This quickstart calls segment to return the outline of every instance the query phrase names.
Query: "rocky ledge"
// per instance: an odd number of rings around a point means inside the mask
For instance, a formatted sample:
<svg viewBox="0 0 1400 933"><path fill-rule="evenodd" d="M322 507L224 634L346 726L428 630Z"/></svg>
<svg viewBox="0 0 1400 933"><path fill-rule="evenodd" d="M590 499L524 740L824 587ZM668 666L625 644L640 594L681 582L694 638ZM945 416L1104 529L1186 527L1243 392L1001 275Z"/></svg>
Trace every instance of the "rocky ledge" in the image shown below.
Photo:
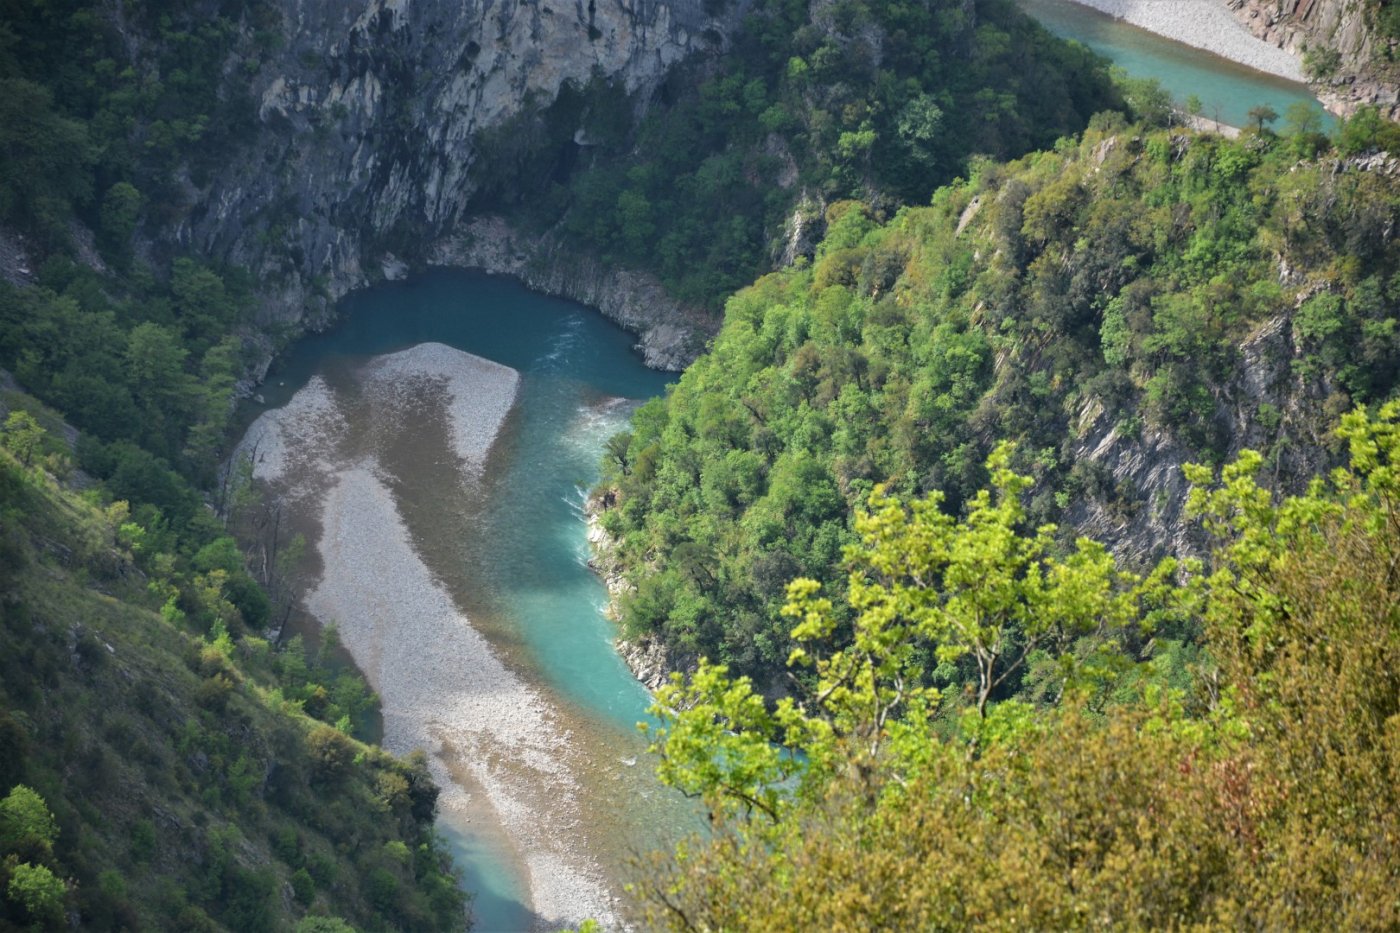
<svg viewBox="0 0 1400 933"><path fill-rule="evenodd" d="M699 309L686 307L670 296L656 277L637 271L613 268L564 244L553 234L534 237L523 234L498 215L473 218L458 231L436 244L427 257L430 265L480 268L491 273L515 276L532 289L587 304L638 336L637 348L649 368L678 372L695 360L718 327L718 318Z"/></svg>
<svg viewBox="0 0 1400 933"><path fill-rule="evenodd" d="M616 540L602 526L601 515L610 505L611 491L590 497L585 506L591 555L588 565L604 582L609 594L609 603L606 611L609 618L617 620L617 600L633 588L622 575L621 566L615 555ZM673 668L664 645L655 639L644 637L635 641L619 638L615 644L619 654L637 679L650 691L654 691L666 683Z"/></svg>

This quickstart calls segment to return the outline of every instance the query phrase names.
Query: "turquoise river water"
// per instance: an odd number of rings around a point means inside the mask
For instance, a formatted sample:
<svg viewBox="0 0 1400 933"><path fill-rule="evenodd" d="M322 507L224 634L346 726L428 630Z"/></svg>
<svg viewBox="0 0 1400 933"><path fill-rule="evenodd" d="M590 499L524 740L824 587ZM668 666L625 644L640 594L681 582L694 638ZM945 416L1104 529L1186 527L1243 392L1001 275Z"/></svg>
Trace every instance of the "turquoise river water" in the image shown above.
<svg viewBox="0 0 1400 933"><path fill-rule="evenodd" d="M684 805L656 783L635 723L646 718L648 696L613 650L614 626L602 613L607 591L587 566L588 545L582 508L585 491L596 481L604 441L624 426L636 402L660 394L673 377L644 368L628 334L584 306L531 292L512 280L461 271L435 271L404 282L370 288L349 297L335 329L300 340L264 385L264 409L280 407L316 374L335 380L367 358L434 341L510 366L522 374L517 403L492 451L487 492L469 505L471 529L439 528L433 516L461 509L449 482L402 509L416 547L452 592L454 599L520 678L548 695L598 766L579 777L592 818L605 825L601 834L579 834L609 874L632 852L666 840L657 829L674 824ZM533 923L523 878L498 835L443 819L442 830L464 870L478 930L524 929ZM416 480L399 466L399 483L411 487ZM437 481L424 467L423 485ZM400 462L412 464L412 450Z"/></svg>
<svg viewBox="0 0 1400 933"><path fill-rule="evenodd" d="M1325 112L1305 85L1262 73L1125 23L1069 0L1016 0L1020 8L1058 36L1077 40L1102 55L1111 59L1133 77L1154 77L1181 103L1193 94L1201 100L1205 117L1234 126L1245 126L1250 108L1266 104L1282 116L1293 103L1305 102L1319 113L1326 131L1335 126L1335 118Z"/></svg>

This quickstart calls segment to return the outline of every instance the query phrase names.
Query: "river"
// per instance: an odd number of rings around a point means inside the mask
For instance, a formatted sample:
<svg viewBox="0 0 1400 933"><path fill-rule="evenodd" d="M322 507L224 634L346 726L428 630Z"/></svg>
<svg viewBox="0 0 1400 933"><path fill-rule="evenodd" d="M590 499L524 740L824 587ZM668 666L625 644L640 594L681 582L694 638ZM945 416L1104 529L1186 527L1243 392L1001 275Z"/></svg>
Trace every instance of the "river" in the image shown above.
<svg viewBox="0 0 1400 933"><path fill-rule="evenodd" d="M1155 77L1179 103L1194 95L1202 102L1201 116L1233 126L1246 126L1250 109L1262 105L1272 108L1281 118L1294 103L1306 103L1319 115L1325 132L1337 125L1334 117L1325 111L1306 85L1269 75L1130 25L1070 0L1015 0L1021 9L1057 35L1081 42L1094 51L1111 59L1133 77Z"/></svg>
<svg viewBox="0 0 1400 933"><path fill-rule="evenodd" d="M351 655L385 700L385 745L396 752L427 743L440 783L447 783L440 827L463 868L478 930L513 930L607 914L632 852L665 843L686 807L656 782L635 723L645 718L649 698L612 649L613 625L602 613L607 591L589 569L583 493L597 479L602 447L640 400L662 393L672 377L644 368L628 334L581 305L532 293L512 280L459 271L436 271L402 283L380 285L349 296L334 330L300 340L268 379L258 411L302 411L303 427L336 455L282 476L283 490L301 504L296 519L318 553L308 604L319 622L336 621ZM431 403L390 406L371 386L385 365L426 344L451 363L462 350L519 372L515 400L480 471L463 470L446 439L451 429ZM357 624L355 606L382 598L396 603L388 617ZM535 731L523 738L492 720L518 718ZM488 649L506 671L482 668L473 657ZM497 698L484 708L473 696L486 682ZM552 873L574 891L545 891ZM341 579L336 562L350 563L357 579ZM441 696L445 713L415 699ZM367 539L378 539L364 556L350 550ZM487 649L473 642L470 629L484 637ZM419 590L438 594L423 603Z"/></svg>

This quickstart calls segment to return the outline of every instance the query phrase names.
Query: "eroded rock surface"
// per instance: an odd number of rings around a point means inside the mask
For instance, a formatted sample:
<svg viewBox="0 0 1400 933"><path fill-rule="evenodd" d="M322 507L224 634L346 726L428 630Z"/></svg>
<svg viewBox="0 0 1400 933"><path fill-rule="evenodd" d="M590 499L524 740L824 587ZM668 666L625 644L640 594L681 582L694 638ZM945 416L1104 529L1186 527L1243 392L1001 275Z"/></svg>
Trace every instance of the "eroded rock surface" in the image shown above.
<svg viewBox="0 0 1400 933"><path fill-rule="evenodd" d="M460 231L474 190L480 133L517 114L548 105L566 82L586 83L594 74L613 79L630 91L651 86L684 56L718 47L744 4L728 4L723 18L712 17L698 0L467 0L285 0L279 50L250 80L257 127L242 150L200 188L190 185L191 209L174 225L173 238L184 246L252 270L261 288L261 327L323 327L342 294L380 278L395 278L424 263L434 246ZM687 359L678 349L653 353L661 365L678 366ZM553 290L595 304L607 303L608 294ZM629 282L602 283L628 290Z"/></svg>

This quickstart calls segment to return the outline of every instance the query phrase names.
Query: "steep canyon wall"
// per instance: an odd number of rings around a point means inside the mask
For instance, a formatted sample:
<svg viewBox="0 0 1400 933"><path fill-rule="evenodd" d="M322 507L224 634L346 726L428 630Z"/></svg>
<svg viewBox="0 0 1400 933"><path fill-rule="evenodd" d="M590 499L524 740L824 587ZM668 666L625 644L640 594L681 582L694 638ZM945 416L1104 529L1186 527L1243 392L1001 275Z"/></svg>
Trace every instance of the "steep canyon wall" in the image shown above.
<svg viewBox="0 0 1400 933"><path fill-rule="evenodd" d="M680 58L719 47L741 8L714 17L698 0L376 0L348 4L325 0L286 0L278 53L251 77L257 128L221 171L200 188L190 185L191 210L174 226L173 237L182 246L251 269L264 298L259 323L265 330L321 326L329 319L334 301L348 291L426 260L437 242L454 234L475 189L476 134L522 111L549 104L566 82L583 83L598 74L631 91L649 88ZM672 366L687 360L672 346L657 359ZM647 302L665 301L663 293L642 282ZM665 319L675 308L659 308L653 315ZM681 334L678 344L694 345L695 339Z"/></svg>
<svg viewBox="0 0 1400 933"><path fill-rule="evenodd" d="M1390 119L1400 118L1400 71L1392 57L1394 42L1377 27L1377 3L1366 0L1224 0L1237 18L1264 41L1304 58L1305 65L1311 72L1320 98L1334 113L1349 114L1361 105L1374 104Z"/></svg>

